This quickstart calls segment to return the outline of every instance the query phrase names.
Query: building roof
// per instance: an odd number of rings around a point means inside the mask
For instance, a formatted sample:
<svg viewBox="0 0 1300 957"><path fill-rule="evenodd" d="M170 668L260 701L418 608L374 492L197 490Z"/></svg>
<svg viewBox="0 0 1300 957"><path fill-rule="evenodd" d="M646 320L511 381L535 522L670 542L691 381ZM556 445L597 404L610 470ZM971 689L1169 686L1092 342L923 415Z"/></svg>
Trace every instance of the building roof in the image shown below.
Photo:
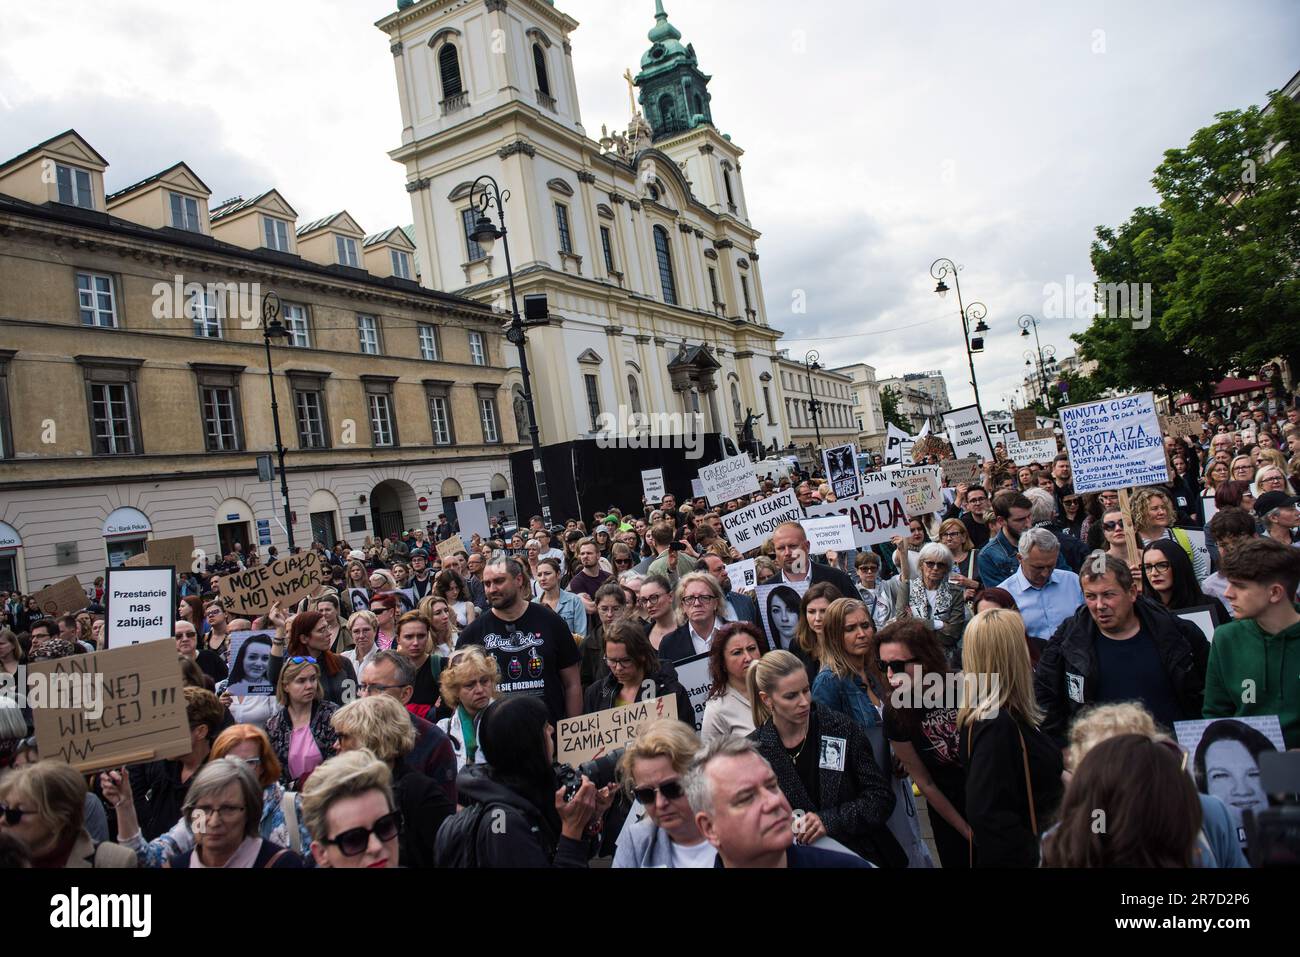
<svg viewBox="0 0 1300 957"><path fill-rule="evenodd" d="M107 160L100 154L74 129L70 128L40 143L0 164L0 169L13 165L40 151L56 141L70 135L75 137L85 145L100 163L106 166L109 165Z"/></svg>
<svg viewBox="0 0 1300 957"><path fill-rule="evenodd" d="M106 202L110 203L118 198L144 188L160 180L168 174L182 167L202 188L206 192L210 194L212 192L185 162L181 161L145 179L106 196Z"/></svg>

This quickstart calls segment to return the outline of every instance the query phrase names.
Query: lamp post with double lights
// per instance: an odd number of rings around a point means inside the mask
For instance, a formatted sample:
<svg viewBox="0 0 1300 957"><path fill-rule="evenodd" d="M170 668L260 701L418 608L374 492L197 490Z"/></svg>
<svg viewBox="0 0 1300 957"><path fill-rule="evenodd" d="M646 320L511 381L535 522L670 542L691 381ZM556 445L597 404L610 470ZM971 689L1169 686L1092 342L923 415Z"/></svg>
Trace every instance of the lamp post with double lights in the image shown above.
<svg viewBox="0 0 1300 957"><path fill-rule="evenodd" d="M272 290L263 297L262 304L263 331L270 390L271 406L283 504L284 522L289 553L293 553L295 547L293 526L286 472L286 450L283 442L278 413L278 405L274 382L271 351L271 339L290 339L290 331L280 322L281 303L278 295Z"/></svg>
<svg viewBox="0 0 1300 957"><path fill-rule="evenodd" d="M531 379L526 353L526 341L525 324L519 314L503 204L510 199L510 190L502 190L493 176L484 173L475 181L470 190L471 209L475 210L475 222L470 238L482 247L486 256L496 240L500 239L503 246L510 297L511 322L506 332L506 340L516 346L522 375L523 395L528 415L534 479L539 504L545 524L550 527L552 522L548 490L541 460L539 432L531 387ZM488 210L493 207L497 209L502 221L500 227L496 226L488 215Z"/></svg>
<svg viewBox="0 0 1300 957"><path fill-rule="evenodd" d="M982 302L974 301L967 306L962 298L957 265L950 259L941 257L932 263L930 273L937 281L935 292L944 299L949 289L943 279L950 273L954 278L963 330L963 340L967 355L975 401L986 437L988 433L980 398L972 354L983 351L984 344L983 335L990 330L984 320L987 314L987 308ZM975 323L972 337L971 322Z"/></svg>
<svg viewBox="0 0 1300 957"><path fill-rule="evenodd" d="M820 452L822 444L819 426L819 413L822 405L814 393L813 382L813 373L822 369L819 363L819 353L815 350L810 350L805 357L805 366L808 376L808 384L810 396L809 410L812 417L817 439L818 452Z"/></svg>
<svg viewBox="0 0 1300 957"><path fill-rule="evenodd" d="M1057 364L1055 358L1056 351L1053 345L1042 346L1038 332L1039 320L1029 315L1022 315L1017 321L1020 328L1022 337L1029 337L1029 328L1033 328L1035 343L1035 350L1027 350L1024 354L1027 366L1036 367L1040 390L1045 411L1049 413L1052 411L1047 377L1057 371Z"/></svg>

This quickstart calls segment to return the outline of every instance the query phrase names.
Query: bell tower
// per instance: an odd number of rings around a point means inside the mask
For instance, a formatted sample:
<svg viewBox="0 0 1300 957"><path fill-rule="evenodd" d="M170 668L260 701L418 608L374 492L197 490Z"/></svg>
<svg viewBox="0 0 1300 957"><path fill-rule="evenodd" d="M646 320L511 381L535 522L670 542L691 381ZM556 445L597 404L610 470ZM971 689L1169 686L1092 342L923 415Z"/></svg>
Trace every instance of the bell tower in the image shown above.
<svg viewBox="0 0 1300 957"><path fill-rule="evenodd" d="M669 22L661 0L656 0L656 23L647 36L652 45L642 57L641 71L634 81L641 91L639 100L642 110L652 129L654 142L705 124L712 125L710 98L707 86L711 78L700 70L693 45L681 43L681 33Z"/></svg>

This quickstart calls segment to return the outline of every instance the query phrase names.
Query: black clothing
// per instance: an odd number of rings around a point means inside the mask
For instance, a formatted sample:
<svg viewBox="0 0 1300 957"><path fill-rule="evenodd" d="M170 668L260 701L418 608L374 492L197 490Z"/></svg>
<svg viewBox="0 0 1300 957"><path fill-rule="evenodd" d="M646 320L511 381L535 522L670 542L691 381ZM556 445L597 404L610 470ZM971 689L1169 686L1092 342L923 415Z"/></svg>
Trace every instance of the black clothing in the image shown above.
<svg viewBox="0 0 1300 957"><path fill-rule="evenodd" d="M201 671L213 681L214 685L226 679L228 675L226 664L220 655L208 650L204 649L197 651L195 661Z"/></svg>
<svg viewBox="0 0 1300 957"><path fill-rule="evenodd" d="M150 841L167 832L181 819L183 805L191 779L181 782L182 766L180 760L162 760L128 767L128 772L138 819L144 839Z"/></svg>
<svg viewBox="0 0 1300 957"><path fill-rule="evenodd" d="M403 759L398 759L393 772L393 793L396 806L402 812L403 826L399 841L399 861L402 867L421 868L432 868L437 833L444 820L456 813L455 806L440 787L428 776L408 766Z"/></svg>
<svg viewBox="0 0 1300 957"><path fill-rule="evenodd" d="M542 697L547 705L553 723L568 716L562 670L580 664L580 654L567 623L555 612L537 603L530 603L521 617L513 622L502 621L493 610L480 616L459 634L457 647L473 644L481 645L495 656L500 674L498 689L504 695L523 693Z"/></svg>

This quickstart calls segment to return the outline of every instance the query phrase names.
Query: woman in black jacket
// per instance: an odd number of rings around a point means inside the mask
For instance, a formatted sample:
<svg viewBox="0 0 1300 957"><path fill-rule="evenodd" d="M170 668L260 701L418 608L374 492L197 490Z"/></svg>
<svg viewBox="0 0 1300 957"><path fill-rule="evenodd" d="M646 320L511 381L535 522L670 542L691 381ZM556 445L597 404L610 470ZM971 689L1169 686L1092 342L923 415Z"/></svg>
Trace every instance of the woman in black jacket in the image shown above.
<svg viewBox="0 0 1300 957"><path fill-rule="evenodd" d="M895 796L873 756L865 733L848 717L813 703L804 664L790 652L778 649L767 654L749 668L746 676L756 730L749 735L772 766L782 790L797 815L796 841L807 846L824 837L832 838L877 866L906 867L906 854L885 825L895 806Z"/></svg>
<svg viewBox="0 0 1300 957"><path fill-rule="evenodd" d="M660 661L642 628L627 619L619 619L603 630L604 660L610 671L605 677L590 686L584 696L584 713L588 714L640 701L644 698L676 697L678 719L693 725L694 715L688 694L678 682L675 669L670 663Z"/></svg>
<svg viewBox="0 0 1300 957"><path fill-rule="evenodd" d="M466 765L457 777L457 792L466 809L444 823L437 836L435 866L491 868L586 868L588 823L603 816L614 798L616 783L599 790L587 778L568 802L554 770L554 731L545 702L536 696L517 696L492 704L483 713L478 736L488 765Z"/></svg>
<svg viewBox="0 0 1300 957"><path fill-rule="evenodd" d="M1063 763L1060 749L1040 728L1044 716L1036 701L1022 616L1015 612L996 608L974 616L964 632L965 702L958 712L959 748L966 770L965 818L973 834L970 852L972 867L1036 867L1039 863L1039 842L1061 800Z"/></svg>

